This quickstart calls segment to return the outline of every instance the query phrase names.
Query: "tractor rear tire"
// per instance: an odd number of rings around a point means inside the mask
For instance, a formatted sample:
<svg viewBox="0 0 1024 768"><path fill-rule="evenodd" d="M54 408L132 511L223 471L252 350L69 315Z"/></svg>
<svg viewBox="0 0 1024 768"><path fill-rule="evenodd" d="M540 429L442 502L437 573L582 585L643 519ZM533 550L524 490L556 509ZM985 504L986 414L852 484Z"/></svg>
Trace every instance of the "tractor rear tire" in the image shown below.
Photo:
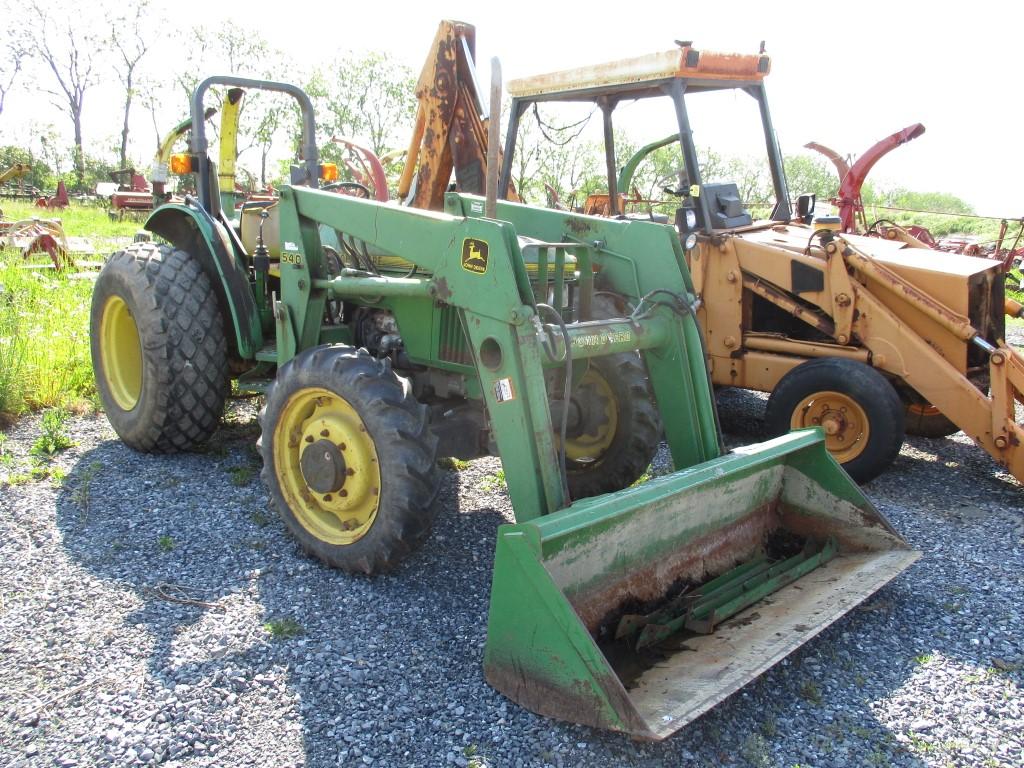
<svg viewBox="0 0 1024 768"><path fill-rule="evenodd" d="M572 398L588 425L574 437L571 429L567 436L566 472L571 498L578 499L618 491L631 485L646 472L657 451L661 438L662 426L645 367L637 351L590 359L589 370L577 385ZM600 291L593 296L592 319L607 319L626 316L629 312L625 300L616 294ZM593 407L602 403L604 408L594 421Z"/></svg>
<svg viewBox="0 0 1024 768"><path fill-rule="evenodd" d="M766 426L771 435L781 435L792 429L820 426L826 431L826 444L831 454L856 482L867 482L883 472L897 457L904 438L904 407L893 385L876 370L860 362L838 358L819 358L802 363L783 376L770 396L765 415Z"/></svg>
<svg viewBox="0 0 1024 768"><path fill-rule="evenodd" d="M170 453L190 450L209 439L218 427L229 385L224 322L213 287L196 259L186 252L165 244L139 242L113 254L103 267L94 286L90 318L92 362L100 397L111 425L126 445L143 452Z"/></svg>
<svg viewBox="0 0 1024 768"><path fill-rule="evenodd" d="M364 350L342 345L311 347L280 368L260 415L263 477L273 504L291 533L307 553L336 569L369 574L390 570L426 539L434 520L443 472L437 467L437 438L429 428L427 408L415 399L407 382L393 372L389 362L373 358Z"/></svg>

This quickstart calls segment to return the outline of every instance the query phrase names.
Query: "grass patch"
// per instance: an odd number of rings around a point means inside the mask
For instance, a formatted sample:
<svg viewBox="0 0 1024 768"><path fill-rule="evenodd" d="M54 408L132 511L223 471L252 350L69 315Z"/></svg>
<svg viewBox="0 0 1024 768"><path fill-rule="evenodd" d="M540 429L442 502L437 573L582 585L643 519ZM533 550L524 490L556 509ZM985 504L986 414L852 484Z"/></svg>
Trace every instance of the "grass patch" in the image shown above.
<svg viewBox="0 0 1024 768"><path fill-rule="evenodd" d="M457 472L466 470L471 466L470 462L452 457L443 457L437 460L438 465L441 469L457 471Z"/></svg>
<svg viewBox="0 0 1024 768"><path fill-rule="evenodd" d="M244 465L227 468L227 472L231 477L231 483L236 486L243 487L250 484L255 474L255 470L252 466Z"/></svg>
<svg viewBox="0 0 1024 768"><path fill-rule="evenodd" d="M62 482L66 474L62 469L45 464L33 463L27 471L11 473L5 479L4 484L8 486L14 486L51 479L58 485Z"/></svg>
<svg viewBox="0 0 1024 768"><path fill-rule="evenodd" d="M101 206L73 203L63 210L42 211L31 203L4 200L2 204L5 219L13 221L28 219L57 219L61 221L65 234L69 237L82 237L87 239L95 251L94 255L86 258L104 258L126 241L130 241L136 232L142 229L142 222L133 220L113 221L108 215L107 208Z"/></svg>
<svg viewBox="0 0 1024 768"><path fill-rule="evenodd" d="M157 540L157 547L163 552L171 552L176 546L174 539L169 535L164 534L159 536Z"/></svg>
<svg viewBox="0 0 1024 768"><path fill-rule="evenodd" d="M817 705L821 703L822 697L820 690L813 680L805 680L800 686L799 693L802 697L813 704Z"/></svg>
<svg viewBox="0 0 1024 768"><path fill-rule="evenodd" d="M274 640L281 640L291 638L302 634L304 631L303 627L296 621L289 617L271 620L265 623L264 627Z"/></svg>
<svg viewBox="0 0 1024 768"><path fill-rule="evenodd" d="M13 466L15 459L8 447L9 439L5 432L0 431L0 465L5 466Z"/></svg>
<svg viewBox="0 0 1024 768"><path fill-rule="evenodd" d="M764 738L759 734L750 733L746 738L742 744L740 750L741 755L749 765L767 768L771 763L771 759L767 743Z"/></svg>
<svg viewBox="0 0 1024 768"><path fill-rule="evenodd" d="M0 251L0 412L17 416L29 411L49 407L72 407L90 399L95 392L90 356L88 328L92 286L90 281L67 279L61 276L22 269L20 255L8 249Z"/></svg>
<svg viewBox="0 0 1024 768"><path fill-rule="evenodd" d="M92 289L91 280L70 279L51 270L24 269L25 264L18 249L0 249L0 414L18 416L30 411L50 407L76 407L84 403L92 410L97 402L89 351L89 317ZM60 219L67 236L88 239L94 254L72 254L77 259L99 261L126 244L142 226L137 221L110 221L105 208L74 203L64 210L43 212L30 203L3 201L4 217L12 222L27 219ZM49 263L45 254L38 258L38 263Z"/></svg>
<svg viewBox="0 0 1024 768"><path fill-rule="evenodd" d="M82 513L83 523L88 515L90 502L91 488L92 483L98 473L102 468L102 463L98 461L94 461L87 466L80 474L78 480L77 485L72 495L73 500L79 507Z"/></svg>
<svg viewBox="0 0 1024 768"><path fill-rule="evenodd" d="M917 655L913 659L914 663L918 665L925 665L929 662L934 659L934 654L928 653L922 653Z"/></svg>
<svg viewBox="0 0 1024 768"><path fill-rule="evenodd" d="M29 453L36 458L47 459L59 452L75 445L66 432L66 424L68 417L67 411L61 408L48 409L43 415L40 426L40 436L34 441Z"/></svg>
<svg viewBox="0 0 1024 768"><path fill-rule="evenodd" d="M480 490L489 491L507 488L507 485L504 470L499 470L495 473L484 477L480 484Z"/></svg>
<svg viewBox="0 0 1024 768"><path fill-rule="evenodd" d="M630 487L637 487L649 481L652 477L652 467L649 465L647 469L632 483L631 483Z"/></svg>

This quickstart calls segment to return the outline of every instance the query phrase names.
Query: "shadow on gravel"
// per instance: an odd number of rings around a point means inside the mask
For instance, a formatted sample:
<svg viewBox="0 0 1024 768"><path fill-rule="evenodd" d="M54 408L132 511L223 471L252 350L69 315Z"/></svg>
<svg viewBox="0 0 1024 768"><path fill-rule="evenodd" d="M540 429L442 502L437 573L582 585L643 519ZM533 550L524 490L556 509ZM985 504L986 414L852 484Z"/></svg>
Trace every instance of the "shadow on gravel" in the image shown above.
<svg viewBox="0 0 1024 768"><path fill-rule="evenodd" d="M334 572L303 556L267 504L254 448L256 425L248 421L222 429L206 453L169 457L140 455L112 440L82 455L57 499L57 521L66 551L88 573L128 593L135 607L120 616L126 633L112 653L146 660L138 696L153 720L150 748L158 755L180 759L204 756L216 764L337 765L464 765L476 754L493 766L748 765L923 765L875 714L877 703L897 695L923 664L920 654L940 653L971 669L979 662L948 620L948 607L917 590L920 564L785 661L663 744L638 744L620 736L538 718L507 701L483 682L482 661L496 525L505 521L500 493L479 494L481 474L447 472L436 529L424 548L391 574L369 580ZM921 624L952 628L948 637L918 633ZM731 439L751 441L725 416ZM924 721L916 738L927 741L930 724ZM741 416L738 423L760 427L756 420Z"/></svg>
<svg viewBox="0 0 1024 768"><path fill-rule="evenodd" d="M458 514L459 473L447 472L438 520L426 546L391 574L370 580L335 572L304 556L267 505L254 446L258 429L251 422L219 431L205 453L167 457L137 454L112 439L83 454L65 481L56 503L56 520L68 556L90 574L124 592L137 607L107 620L124 628L109 656L120 659L146 659L136 708L155 717L146 742L158 758L207 757L217 764L334 766L360 763L362 756L383 760L383 765L442 765L450 752L461 758L482 728L480 714L471 710L483 695L495 711L504 701L483 684L481 670L496 525L506 521L497 510L483 508Z"/></svg>

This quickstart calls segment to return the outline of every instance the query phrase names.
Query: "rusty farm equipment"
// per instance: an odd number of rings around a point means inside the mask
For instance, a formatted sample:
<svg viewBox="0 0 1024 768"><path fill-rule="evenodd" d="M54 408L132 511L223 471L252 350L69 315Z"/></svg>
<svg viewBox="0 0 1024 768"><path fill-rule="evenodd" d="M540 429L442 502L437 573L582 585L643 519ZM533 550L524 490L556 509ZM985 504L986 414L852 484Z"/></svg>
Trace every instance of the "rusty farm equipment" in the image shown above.
<svg viewBox="0 0 1024 768"><path fill-rule="evenodd" d="M102 264L81 261L80 256L95 253L92 245L85 238L67 235L60 219L48 219L32 218L14 221L0 220L0 247L9 248L19 253L27 269L51 268L62 273L74 269L90 270L99 268ZM49 257L49 264L42 264L33 261L33 257L43 256Z"/></svg>
<svg viewBox="0 0 1024 768"><path fill-rule="evenodd" d="M696 316L697 300L677 233L664 225L599 219L456 193L442 195L439 211L425 211L322 190L337 172L320 164L310 99L294 85L216 76L201 83L193 98L190 152L172 162L194 174L197 197L159 206L145 225L164 242L139 243L111 256L95 285L91 320L93 363L107 416L125 443L141 451L175 452L201 444L217 428L229 383L266 394L261 443L267 491L290 531L311 555L347 571L374 573L391 568L426 540L437 505L440 456L500 455L517 522L499 529L485 660L486 679L518 703L548 715L653 739L665 738L819 632L918 558L829 456L821 430L806 430L733 452L723 450ZM277 202L237 218L218 182L226 172L210 156L202 122L203 94L214 85L281 92L295 97L303 116L301 158ZM677 471L631 487L644 471L663 428ZM650 666L651 653L672 660Z"/></svg>
<svg viewBox="0 0 1024 768"><path fill-rule="evenodd" d="M885 239L904 241L913 246L922 246L948 252L994 259L1002 264L1004 272L1008 272L1024 255L1024 247L1020 244L1024 233L1024 218L1017 220L1001 219L999 234L992 241L984 242L980 238L964 235L935 236L927 228L917 225L900 225L884 218L868 224L861 191L868 174L879 160L894 149L924 134L925 128L921 123L915 123L876 142L851 165L843 155L818 142L809 142L805 147L819 152L831 161L840 179L840 185L836 197L830 201L837 208L843 232L881 237ZM1010 236L1011 221L1018 227L1012 235L1013 244L1008 248L1004 246Z"/></svg>

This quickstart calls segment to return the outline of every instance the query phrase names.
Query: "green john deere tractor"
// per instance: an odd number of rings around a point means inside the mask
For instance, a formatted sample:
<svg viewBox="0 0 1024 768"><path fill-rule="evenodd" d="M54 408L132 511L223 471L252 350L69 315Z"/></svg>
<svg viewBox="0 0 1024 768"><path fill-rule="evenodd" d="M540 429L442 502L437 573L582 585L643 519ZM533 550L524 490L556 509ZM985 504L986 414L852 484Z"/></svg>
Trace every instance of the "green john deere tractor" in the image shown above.
<svg viewBox="0 0 1024 768"><path fill-rule="evenodd" d="M198 195L157 209L146 225L162 242L135 244L113 255L96 282L92 314L93 364L108 417L125 443L141 451L188 451L215 431L232 378L240 388L267 392L261 419L265 484L286 525L307 551L333 567L371 574L391 567L428 537L440 482L438 456L500 455L517 522L499 528L485 662L486 679L513 700L544 714L654 739L664 738L769 667L898 574L918 557L828 455L820 431L808 430L728 453L722 449L689 278L678 236L670 226L592 217L499 202L496 217L485 217L482 198L450 193L443 213L414 210L322 190L310 100L294 86L218 76L201 83L193 99L190 156ZM203 96L212 85L241 89L275 90L294 96L303 111L302 159L276 202L245 205L235 214L232 196L218 192L218 170L208 155L203 123ZM631 487L647 466L663 429L677 471Z"/></svg>

